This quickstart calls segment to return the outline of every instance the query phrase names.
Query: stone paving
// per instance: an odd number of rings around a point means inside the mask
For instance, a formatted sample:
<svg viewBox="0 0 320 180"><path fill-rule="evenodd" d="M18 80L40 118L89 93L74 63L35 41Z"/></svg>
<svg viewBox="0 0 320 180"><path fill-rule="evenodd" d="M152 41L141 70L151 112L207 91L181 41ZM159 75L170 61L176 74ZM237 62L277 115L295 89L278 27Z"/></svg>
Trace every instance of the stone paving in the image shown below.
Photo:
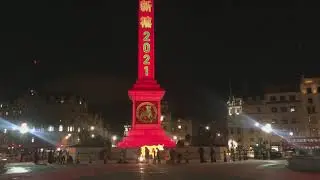
<svg viewBox="0 0 320 180"><path fill-rule="evenodd" d="M195 162L189 164L169 165L164 164L160 165L132 164L108 164L106 165L100 164L73 166L63 167L65 166L48 166L46 170L38 170L39 166L33 165L29 165L34 167L25 166L32 171L18 174L5 174L0 177L0 179L13 179L17 180L21 179L32 180L53 180L91 180L95 179L100 180L104 179L113 180L184 180L210 180L214 179L219 180L286 180L303 180L307 178L320 179L320 173L310 173L294 172L286 168L286 162L269 160L264 161L254 160L231 163L208 163L202 164Z"/></svg>

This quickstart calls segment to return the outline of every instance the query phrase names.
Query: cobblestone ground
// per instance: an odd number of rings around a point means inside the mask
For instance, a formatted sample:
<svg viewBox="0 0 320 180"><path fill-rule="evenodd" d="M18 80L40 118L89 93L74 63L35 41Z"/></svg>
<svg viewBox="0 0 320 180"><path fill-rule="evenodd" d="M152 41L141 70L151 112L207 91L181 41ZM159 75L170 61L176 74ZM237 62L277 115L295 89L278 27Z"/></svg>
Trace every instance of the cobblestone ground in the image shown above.
<svg viewBox="0 0 320 180"><path fill-rule="evenodd" d="M22 173L11 173L3 174L0 179L12 179L19 180L19 179L34 180L91 180L95 179L100 180L104 179L113 180L192 180L196 179L203 180L210 180L214 179L221 180L297 180L303 180L309 178L320 179L320 173L310 173L294 172L286 168L285 161L255 161L251 161L228 163L205 163L207 164L192 163L188 165L183 164L177 165L156 165L134 164L109 164L105 165L101 164L93 165L83 165L75 167L73 166L66 167L62 166L48 166L40 165L36 166L31 164L24 167L12 166L18 170L23 171L23 167L30 172L25 171Z"/></svg>

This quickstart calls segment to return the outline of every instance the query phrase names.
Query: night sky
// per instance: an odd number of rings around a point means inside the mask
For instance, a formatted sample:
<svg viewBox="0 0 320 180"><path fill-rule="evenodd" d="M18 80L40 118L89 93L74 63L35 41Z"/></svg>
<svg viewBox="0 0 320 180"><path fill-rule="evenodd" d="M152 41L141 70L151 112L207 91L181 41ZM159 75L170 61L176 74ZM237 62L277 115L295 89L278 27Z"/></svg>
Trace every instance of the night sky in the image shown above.
<svg viewBox="0 0 320 180"><path fill-rule="evenodd" d="M220 119L224 111L224 101L229 93L229 79L231 79L233 90L237 95L259 94L266 85L283 83L290 84L297 83L302 74L317 74L320 44L319 9L302 3L304 1L269 1L265 4L254 1L213 1L205 0L199 1L183 0L156 0L156 75L158 80L167 91L165 99L169 101L169 106L175 117L184 117L202 123ZM85 1L63 1L59 2L42 0L42 1L12 2L1 3L0 53L1 67L0 99L7 100L18 96L29 88L36 88L40 91L68 91L88 97L92 111L102 112L109 123L116 126L131 119L130 104L127 95L127 91L135 81L137 72L137 10L138 0L126 1L109 1L105 0Z"/></svg>

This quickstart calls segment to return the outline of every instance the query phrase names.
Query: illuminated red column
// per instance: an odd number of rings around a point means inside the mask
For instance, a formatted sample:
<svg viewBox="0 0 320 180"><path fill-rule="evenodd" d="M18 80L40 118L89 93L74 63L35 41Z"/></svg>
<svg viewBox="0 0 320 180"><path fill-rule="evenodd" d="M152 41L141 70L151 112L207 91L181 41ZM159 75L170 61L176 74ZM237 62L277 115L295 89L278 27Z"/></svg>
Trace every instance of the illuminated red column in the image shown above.
<svg viewBox="0 0 320 180"><path fill-rule="evenodd" d="M153 0L139 0L139 8L138 19L139 21L138 26L139 24L138 31L138 80L154 80L155 78L155 71L154 67L155 67L154 61L155 63L154 50L154 5Z"/></svg>

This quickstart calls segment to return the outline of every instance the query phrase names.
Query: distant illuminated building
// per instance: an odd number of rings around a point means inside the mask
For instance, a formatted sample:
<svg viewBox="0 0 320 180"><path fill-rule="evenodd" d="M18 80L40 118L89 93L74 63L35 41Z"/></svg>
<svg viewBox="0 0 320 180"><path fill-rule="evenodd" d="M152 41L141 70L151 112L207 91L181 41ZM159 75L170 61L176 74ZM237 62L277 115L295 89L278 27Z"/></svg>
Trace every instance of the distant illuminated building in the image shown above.
<svg viewBox="0 0 320 180"><path fill-rule="evenodd" d="M236 98L232 96L233 97L230 97L227 103L228 107L228 112L229 116L236 115L240 115L242 112L242 108L243 102L241 98Z"/></svg>

